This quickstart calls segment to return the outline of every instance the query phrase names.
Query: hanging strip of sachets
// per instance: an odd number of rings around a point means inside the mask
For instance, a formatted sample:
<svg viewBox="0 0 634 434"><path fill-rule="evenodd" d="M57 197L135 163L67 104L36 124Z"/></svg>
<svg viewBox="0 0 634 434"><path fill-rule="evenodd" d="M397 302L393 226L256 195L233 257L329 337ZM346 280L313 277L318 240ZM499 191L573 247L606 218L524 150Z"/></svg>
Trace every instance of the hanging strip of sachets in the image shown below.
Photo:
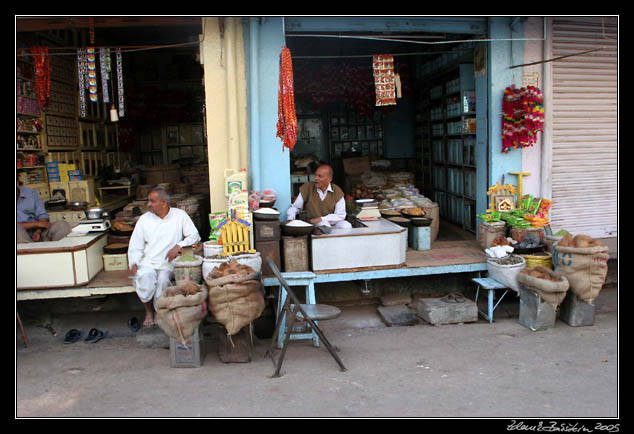
<svg viewBox="0 0 634 434"><path fill-rule="evenodd" d="M80 117L86 117L86 101L85 90L87 84L85 80L87 71L86 70L87 67L86 62L86 54L84 49L80 48L77 51L77 58L78 80L79 99L80 111Z"/></svg>
<svg viewBox="0 0 634 434"><path fill-rule="evenodd" d="M31 51L35 68L35 80L37 96L37 99L40 109L47 109L50 104L50 60L48 47L31 47Z"/></svg>
<svg viewBox="0 0 634 434"><path fill-rule="evenodd" d="M120 48L116 48L116 66L117 78L118 100L118 116L123 118L124 114L124 93L123 82L122 61L121 52Z"/></svg>
<svg viewBox="0 0 634 434"><path fill-rule="evenodd" d="M86 48L87 54L87 60L88 82L89 97L91 102L98 102L98 93L97 74L96 63L95 48L93 47Z"/></svg>
<svg viewBox="0 0 634 434"><path fill-rule="evenodd" d="M376 106L392 105L396 105L396 94L394 68L394 61L392 55L373 55L373 72L375 84L376 100Z"/></svg>
<svg viewBox="0 0 634 434"><path fill-rule="evenodd" d="M102 88L103 102L108 103L109 101L109 93L108 89L109 71L109 50L104 47L99 48L100 69Z"/></svg>

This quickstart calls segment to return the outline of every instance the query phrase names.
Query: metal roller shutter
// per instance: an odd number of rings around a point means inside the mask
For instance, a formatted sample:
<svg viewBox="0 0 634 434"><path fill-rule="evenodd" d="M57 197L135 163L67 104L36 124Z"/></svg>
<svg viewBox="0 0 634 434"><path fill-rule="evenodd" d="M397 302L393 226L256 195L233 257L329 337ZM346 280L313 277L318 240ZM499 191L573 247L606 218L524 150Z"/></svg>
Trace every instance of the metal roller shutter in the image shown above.
<svg viewBox="0 0 634 434"><path fill-rule="evenodd" d="M618 53L617 49L618 23L616 17L566 17L552 19L552 57L558 57L600 48L600 50L551 62L552 68L552 197L554 204L551 213L551 224L554 231L564 228L575 235L581 233L597 238L617 237L617 199L618 127L617 113L618 103Z"/></svg>

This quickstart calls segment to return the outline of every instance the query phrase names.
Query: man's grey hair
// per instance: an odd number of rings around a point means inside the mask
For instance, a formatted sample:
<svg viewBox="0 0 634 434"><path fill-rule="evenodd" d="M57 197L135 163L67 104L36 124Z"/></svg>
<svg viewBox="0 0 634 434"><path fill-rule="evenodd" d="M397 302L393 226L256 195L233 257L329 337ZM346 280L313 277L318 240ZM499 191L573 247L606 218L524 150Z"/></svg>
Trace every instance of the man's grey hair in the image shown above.
<svg viewBox="0 0 634 434"><path fill-rule="evenodd" d="M164 186L157 186L153 188L152 188L151 192L156 192L159 198L166 201L169 206L171 203L171 198Z"/></svg>

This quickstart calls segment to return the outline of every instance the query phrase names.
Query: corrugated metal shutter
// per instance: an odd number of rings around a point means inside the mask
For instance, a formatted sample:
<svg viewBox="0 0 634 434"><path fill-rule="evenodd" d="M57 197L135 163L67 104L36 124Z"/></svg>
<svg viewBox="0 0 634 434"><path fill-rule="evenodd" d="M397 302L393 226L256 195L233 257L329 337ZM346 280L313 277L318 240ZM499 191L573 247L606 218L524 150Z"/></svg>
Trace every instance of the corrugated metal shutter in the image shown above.
<svg viewBox="0 0 634 434"><path fill-rule="evenodd" d="M554 204L551 213L551 224L555 232L563 228L574 234L582 233L598 238L617 237L617 197L618 127L617 112L618 80L617 17L566 17L552 19L552 58L600 48L601 50L552 62L552 197Z"/></svg>

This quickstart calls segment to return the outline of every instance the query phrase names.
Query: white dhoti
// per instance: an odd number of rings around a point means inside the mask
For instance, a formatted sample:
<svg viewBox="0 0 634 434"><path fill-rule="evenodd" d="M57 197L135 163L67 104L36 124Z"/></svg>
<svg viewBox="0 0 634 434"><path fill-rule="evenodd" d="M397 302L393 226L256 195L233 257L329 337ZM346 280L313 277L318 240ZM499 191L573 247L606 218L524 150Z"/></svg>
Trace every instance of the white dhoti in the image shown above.
<svg viewBox="0 0 634 434"><path fill-rule="evenodd" d="M136 292L142 302L146 303L152 300L154 305L154 309L156 312L156 303L158 299L162 294L166 288L173 285L173 271L162 269L156 269L145 266L139 266L137 270L135 281Z"/></svg>

